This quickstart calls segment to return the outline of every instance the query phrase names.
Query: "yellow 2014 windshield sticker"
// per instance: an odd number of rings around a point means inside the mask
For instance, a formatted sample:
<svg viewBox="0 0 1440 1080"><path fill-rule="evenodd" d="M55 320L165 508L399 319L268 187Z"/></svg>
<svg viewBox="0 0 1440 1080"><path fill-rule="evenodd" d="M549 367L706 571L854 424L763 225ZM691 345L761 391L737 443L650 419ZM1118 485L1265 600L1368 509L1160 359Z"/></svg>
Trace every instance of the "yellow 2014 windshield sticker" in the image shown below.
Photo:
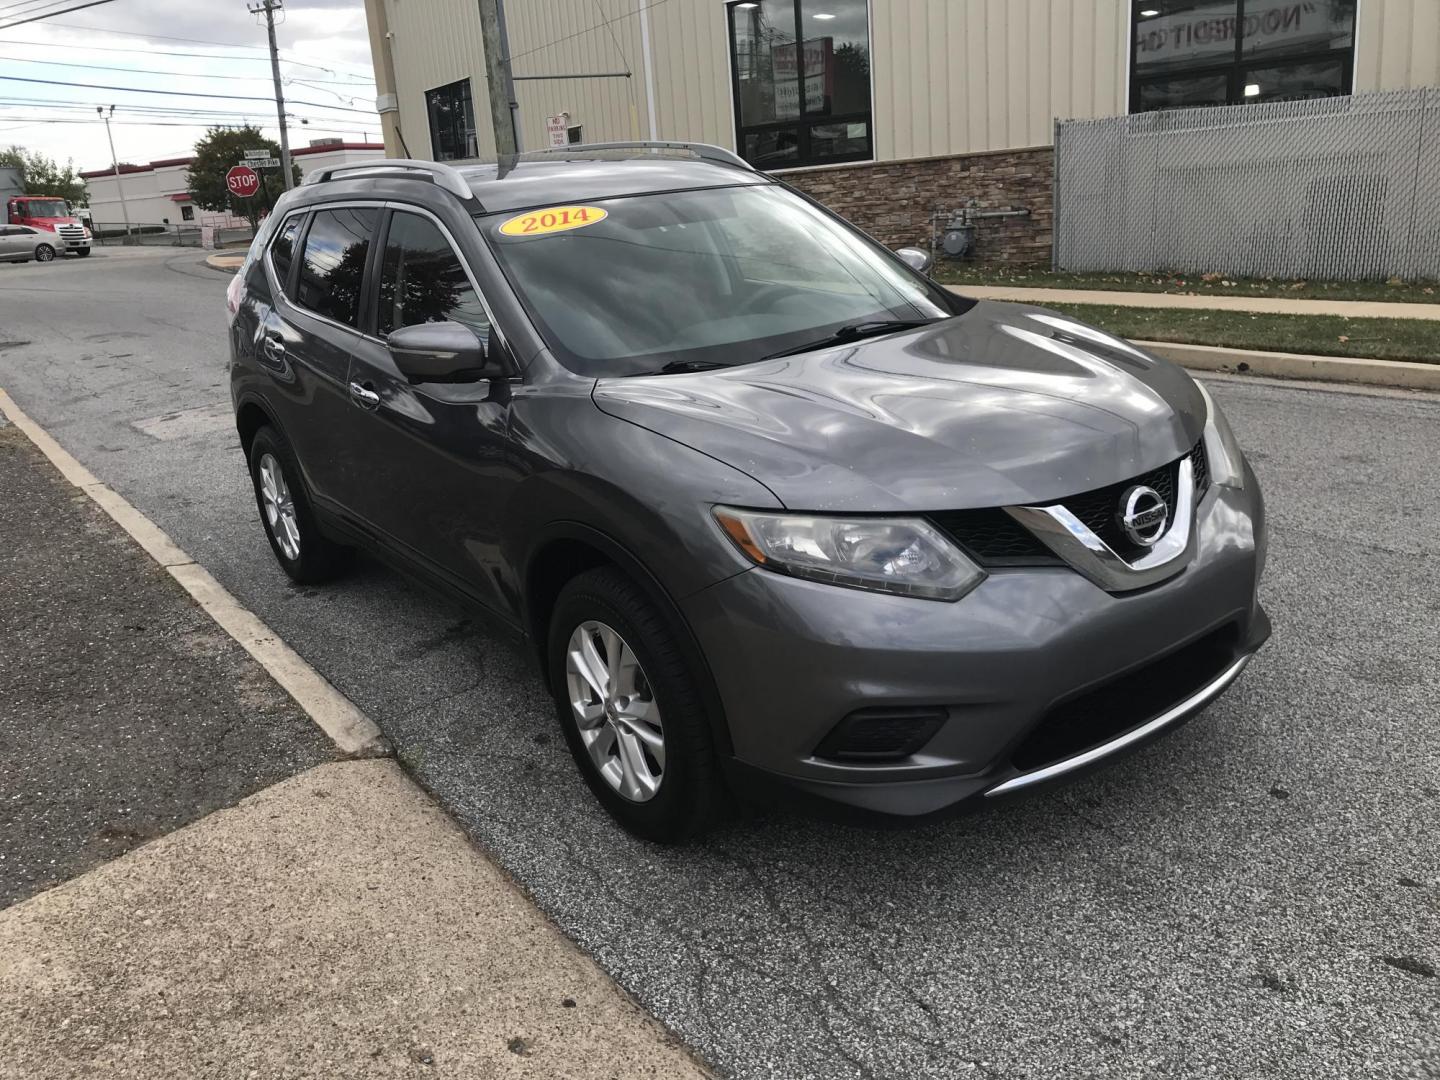
<svg viewBox="0 0 1440 1080"><path fill-rule="evenodd" d="M499 228L500 233L509 236L535 236L571 230L595 224L608 216L606 210L593 206L559 206L525 213L505 221Z"/></svg>

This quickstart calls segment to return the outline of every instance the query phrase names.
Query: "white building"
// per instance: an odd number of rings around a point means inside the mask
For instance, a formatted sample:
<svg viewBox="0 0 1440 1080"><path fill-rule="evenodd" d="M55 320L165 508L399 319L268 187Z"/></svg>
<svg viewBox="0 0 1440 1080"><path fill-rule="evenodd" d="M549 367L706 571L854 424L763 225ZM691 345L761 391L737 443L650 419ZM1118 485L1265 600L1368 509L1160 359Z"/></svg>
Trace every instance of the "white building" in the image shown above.
<svg viewBox="0 0 1440 1080"><path fill-rule="evenodd" d="M120 199L120 189L122 185L131 226L196 224L232 225L229 215L202 210L195 205L186 187L186 176L192 157L187 156L153 161L145 165L121 165L118 180L112 168L81 172L89 194L92 221L99 228L120 227L124 221ZM303 176L312 170L384 156L383 143L349 143L338 140L318 140L309 146L292 149L292 157ZM268 183L281 183L277 170L261 170Z"/></svg>

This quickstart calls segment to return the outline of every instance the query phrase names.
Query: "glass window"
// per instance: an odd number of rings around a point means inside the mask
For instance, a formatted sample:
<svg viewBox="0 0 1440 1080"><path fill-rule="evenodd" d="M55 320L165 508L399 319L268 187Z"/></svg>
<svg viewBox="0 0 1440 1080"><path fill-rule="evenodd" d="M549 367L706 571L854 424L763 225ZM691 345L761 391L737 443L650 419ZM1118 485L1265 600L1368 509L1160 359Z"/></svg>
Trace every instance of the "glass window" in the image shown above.
<svg viewBox="0 0 1440 1080"><path fill-rule="evenodd" d="M1339 60L1324 60L1315 62L1301 62L1264 68L1250 68L1245 71L1245 93L1247 100L1259 102L1304 100L1336 96L1346 93L1345 85L1348 62Z"/></svg>
<svg viewBox="0 0 1440 1080"><path fill-rule="evenodd" d="M479 156L473 107L469 80L467 79L425 92L431 137L432 157L437 161L475 158Z"/></svg>
<svg viewBox="0 0 1440 1080"><path fill-rule="evenodd" d="M1228 76L1224 72L1189 76L1182 74L1175 74L1148 79L1139 86L1139 111L1144 111L1212 105L1224 105L1228 103Z"/></svg>
<svg viewBox="0 0 1440 1080"><path fill-rule="evenodd" d="M293 259L295 242L305 217L305 213L299 213L287 219L273 241L270 248L270 256L273 269L283 289L288 286Z"/></svg>
<svg viewBox="0 0 1440 1080"><path fill-rule="evenodd" d="M346 208L316 211L305 238L297 288L298 304L318 314L352 327L359 326L359 304L369 243L378 218L378 211L372 208Z"/></svg>
<svg viewBox="0 0 1440 1080"><path fill-rule="evenodd" d="M383 338L397 328L428 322L454 321L470 327L483 339L488 332L488 317L460 259L438 227L429 219L416 214L397 211L392 215L383 256L378 298L377 333Z"/></svg>
<svg viewBox="0 0 1440 1080"><path fill-rule="evenodd" d="M667 363L742 364L822 338L847 324L880 320L927 320L959 314L971 304L909 270L889 252L793 193L775 185L744 185L600 201L608 216L584 227L533 236L508 236L499 231L508 213L481 219L481 230L552 350L571 369L588 376L619 376L655 372Z"/></svg>
<svg viewBox="0 0 1440 1080"><path fill-rule="evenodd" d="M69 206L65 201L58 199L30 199L21 204L20 211L24 216L35 218L54 218L70 216Z"/></svg>
<svg viewBox="0 0 1440 1080"><path fill-rule="evenodd" d="M868 11L867 0L741 0L728 6L738 144L742 156L761 167L774 168L866 159L873 156L871 128Z"/></svg>
<svg viewBox="0 0 1440 1080"><path fill-rule="evenodd" d="M1351 91L1356 0L1133 0L1131 111L1344 95Z"/></svg>
<svg viewBox="0 0 1440 1080"><path fill-rule="evenodd" d="M182 220L187 221L194 221L194 207L190 205L183 205L181 208L181 212Z"/></svg>

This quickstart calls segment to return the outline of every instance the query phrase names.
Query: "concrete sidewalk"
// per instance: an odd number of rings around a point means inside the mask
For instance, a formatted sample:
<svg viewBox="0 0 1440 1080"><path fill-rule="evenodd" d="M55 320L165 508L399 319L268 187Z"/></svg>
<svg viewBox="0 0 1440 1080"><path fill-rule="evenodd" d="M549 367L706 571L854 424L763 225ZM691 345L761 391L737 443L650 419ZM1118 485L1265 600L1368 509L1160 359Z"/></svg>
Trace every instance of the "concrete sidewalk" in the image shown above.
<svg viewBox="0 0 1440 1080"><path fill-rule="evenodd" d="M0 1080L384 1077L704 1078L705 1070L539 911L392 760L341 760L308 713L188 596L181 585L94 504L104 485L72 486L19 428L0 421L0 750L0 904L22 900L0 913ZM156 542L183 555L146 520Z"/></svg>
<svg viewBox="0 0 1440 1080"><path fill-rule="evenodd" d="M369 760L319 766L0 914L0 1077L161 1080L413 1076L701 1080L707 1072L533 907L392 761Z"/></svg>
<svg viewBox="0 0 1440 1080"><path fill-rule="evenodd" d="M969 297L1019 302L1040 305L1061 303L1166 309L1221 310L1268 314L1341 316L1351 318L1386 318L1440 321L1440 304L1296 299L1285 298L1179 294L965 285L949 287L952 292Z"/></svg>

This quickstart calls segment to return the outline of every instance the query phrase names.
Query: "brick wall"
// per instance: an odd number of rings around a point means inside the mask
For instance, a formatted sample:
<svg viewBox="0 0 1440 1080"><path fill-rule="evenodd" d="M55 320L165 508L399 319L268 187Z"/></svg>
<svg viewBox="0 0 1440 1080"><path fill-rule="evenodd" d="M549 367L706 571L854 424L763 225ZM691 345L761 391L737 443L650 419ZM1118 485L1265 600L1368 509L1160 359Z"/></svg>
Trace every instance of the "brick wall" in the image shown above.
<svg viewBox="0 0 1440 1080"><path fill-rule="evenodd" d="M1050 264L1052 249L1053 149L1048 147L787 171L780 178L801 189L892 248L907 245L929 248L932 211L957 209L973 198L981 209L1029 209L1030 216L978 221L973 261L1019 265Z"/></svg>

